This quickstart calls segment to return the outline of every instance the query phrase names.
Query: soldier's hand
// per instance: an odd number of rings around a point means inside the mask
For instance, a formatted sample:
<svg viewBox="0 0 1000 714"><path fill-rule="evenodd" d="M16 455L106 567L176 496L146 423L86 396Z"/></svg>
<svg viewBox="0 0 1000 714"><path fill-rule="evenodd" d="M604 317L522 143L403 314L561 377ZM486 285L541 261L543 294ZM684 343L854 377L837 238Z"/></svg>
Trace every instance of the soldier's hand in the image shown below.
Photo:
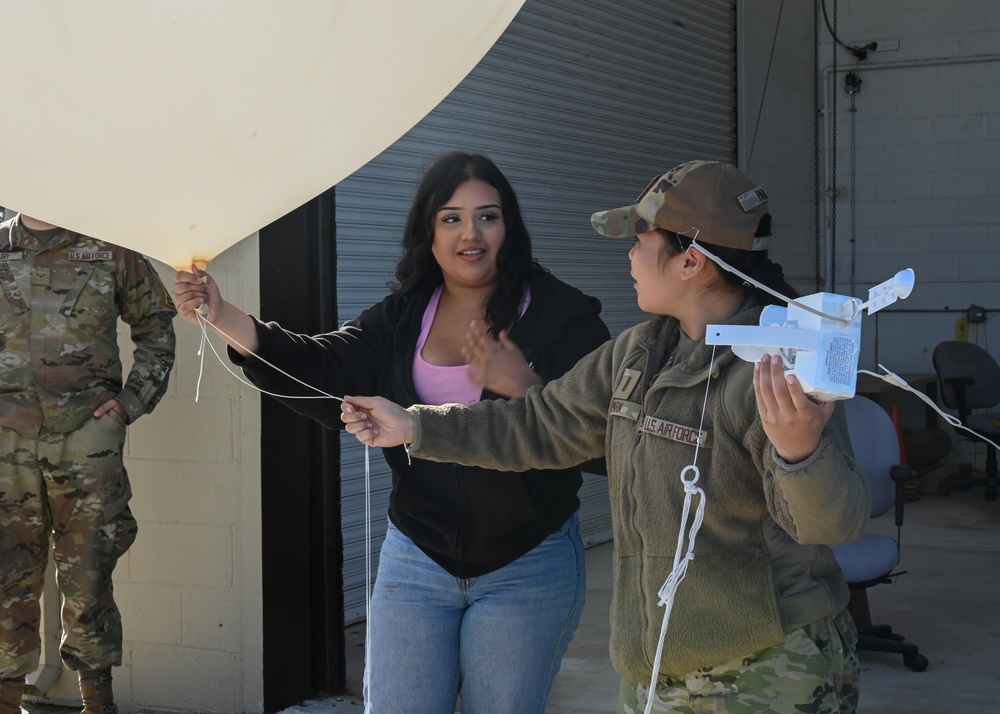
<svg viewBox="0 0 1000 714"><path fill-rule="evenodd" d="M796 463L803 460L813 453L819 444L823 429L833 414L834 402L815 402L806 395L797 377L784 375L781 356L771 356L765 354L755 366L753 381L758 409L764 430L779 456L789 463Z"/></svg>
<svg viewBox="0 0 1000 714"><path fill-rule="evenodd" d="M129 418L127 412L118 400L114 399L110 399L96 408L93 414L95 418L100 418L112 411L118 414L125 424L129 424Z"/></svg>
<svg viewBox="0 0 1000 714"><path fill-rule="evenodd" d="M345 395L341 405L342 412L341 419L345 426L345 430L353 435L361 442L374 447L389 447L412 443L414 436L414 419L411 413L395 403L380 397L353 397Z"/></svg>

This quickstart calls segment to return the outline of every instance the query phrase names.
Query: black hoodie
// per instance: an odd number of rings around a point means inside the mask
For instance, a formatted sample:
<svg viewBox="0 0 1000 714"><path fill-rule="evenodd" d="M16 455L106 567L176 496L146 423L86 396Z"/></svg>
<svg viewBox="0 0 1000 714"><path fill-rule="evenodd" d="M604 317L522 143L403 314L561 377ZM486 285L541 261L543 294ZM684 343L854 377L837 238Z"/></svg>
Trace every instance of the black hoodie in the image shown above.
<svg viewBox="0 0 1000 714"><path fill-rule="evenodd" d="M383 450L394 477L389 505L389 519L433 560L458 578L476 577L496 570L524 555L557 530L580 507L577 492L582 482L579 468L513 473L414 459L410 464L402 446ZM434 290L430 289L413 298L390 295L332 333L310 336L288 332L275 323L257 322L258 355L308 384L334 395L379 395L406 407L418 402L412 379L412 366L423 313ZM545 383L562 375L582 357L610 339L608 329L600 318L600 302L539 269L533 269L528 278L532 297L526 312L507 333ZM268 391L284 394L316 394L252 357L244 359L230 349L230 357L254 384ZM279 401L331 429L341 429L339 401L290 399ZM503 398L485 389L481 399Z"/></svg>

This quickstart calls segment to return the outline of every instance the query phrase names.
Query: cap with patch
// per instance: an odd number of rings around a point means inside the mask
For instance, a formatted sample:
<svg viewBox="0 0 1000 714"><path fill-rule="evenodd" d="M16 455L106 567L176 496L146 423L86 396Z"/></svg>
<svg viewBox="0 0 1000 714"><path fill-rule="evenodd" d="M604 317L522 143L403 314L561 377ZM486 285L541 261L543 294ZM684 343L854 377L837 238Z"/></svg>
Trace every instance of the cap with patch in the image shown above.
<svg viewBox="0 0 1000 714"><path fill-rule="evenodd" d="M707 244L751 251L768 249L772 236L757 236L758 224L767 211L767 197L764 191L733 165L719 162L692 161L680 165L653 180L633 205L594 213L591 220L595 231L607 237L629 237L659 228L692 237L697 233L698 240Z"/></svg>

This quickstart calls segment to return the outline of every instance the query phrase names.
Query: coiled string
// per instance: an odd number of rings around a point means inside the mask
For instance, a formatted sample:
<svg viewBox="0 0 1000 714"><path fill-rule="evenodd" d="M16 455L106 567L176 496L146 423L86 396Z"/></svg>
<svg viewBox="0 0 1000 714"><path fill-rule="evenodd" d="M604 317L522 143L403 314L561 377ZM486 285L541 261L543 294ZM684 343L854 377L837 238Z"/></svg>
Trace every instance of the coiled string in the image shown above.
<svg viewBox="0 0 1000 714"><path fill-rule="evenodd" d="M651 714L655 697L666 634L677 590L685 576L690 562L695 558L694 552L697 536L703 522L706 502L704 490L697 485L700 475L697 463L701 440L699 436L691 464L684 468L679 475L685 492L672 570L658 593L659 599L658 605L665 608L647 696L645 714ZM698 434L703 433L703 429L716 348L713 346L711 359L706 383ZM694 504L693 520L691 512Z"/></svg>

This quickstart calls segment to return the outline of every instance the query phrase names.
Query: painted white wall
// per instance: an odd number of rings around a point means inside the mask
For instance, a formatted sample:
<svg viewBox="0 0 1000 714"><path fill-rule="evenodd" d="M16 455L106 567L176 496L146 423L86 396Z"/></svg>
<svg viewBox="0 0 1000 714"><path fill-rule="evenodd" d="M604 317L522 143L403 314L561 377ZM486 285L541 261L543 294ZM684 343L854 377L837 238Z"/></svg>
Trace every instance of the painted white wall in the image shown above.
<svg viewBox="0 0 1000 714"><path fill-rule="evenodd" d="M916 286L910 298L863 322L861 368L875 370L878 362L898 373L932 373L931 351L942 340L955 339L961 318L972 304L987 308L987 321L968 328L968 339L989 349L998 342L1000 229L1000 4L989 0L911 0L901 5L897 0L839 0L836 20L838 37L851 47L876 42L880 48L860 61L844 48L837 48L837 72L833 72L835 42L820 16L821 120L823 274L837 293L866 297L868 289L906 266L916 270ZM749 157L748 171L769 193L777 223L773 256L786 267L786 274L802 292L812 292L813 259L806 249L813 237L812 122L812 6L776 0L741 2L743 28L742 157ZM890 391L903 406L904 425L915 430L923 427L922 405L911 396ZM850 70L863 82L852 104L843 77ZM833 1L826 0L828 16L833 23ZM755 118L763 97L759 128Z"/></svg>
<svg viewBox="0 0 1000 714"><path fill-rule="evenodd" d="M128 429L125 460L134 493L131 507L140 525L137 541L119 563L114 577L116 599L122 612L125 638L123 666L113 669L115 696L124 711L168 710L230 713L263 711L260 516L260 400L257 392L237 382L207 349L203 367L197 354L201 333L193 326L177 318L177 356L168 391L154 412ZM214 259L209 267L225 297L249 311L259 311L258 242L256 233ZM61 670L46 699L63 703L80 702L75 673ZM119 333L125 364L131 364L131 345L125 325ZM174 271L161 263L156 265L167 288L172 287ZM217 336L213 342L221 353L224 347Z"/></svg>
<svg viewBox="0 0 1000 714"><path fill-rule="evenodd" d="M859 291L886 278L901 267L913 267L918 281L912 296L898 308L929 311L914 313L886 312L866 333L867 347L861 359L874 367L876 359L897 372L932 372L931 351L939 341L956 338L956 321L972 303L1000 311L998 280L1000 221L1000 78L1000 4L986 0L961 0L945 4L926 0L907 3L905 12L892 0L841 3L837 34L849 45L876 41L882 49L858 64L839 55L841 65L849 64L863 83L855 98L853 124L842 72L832 81L826 107L831 108L833 92L837 94L837 288L850 286L852 233L855 240L854 274ZM970 339L988 348L990 336L1000 338L995 319L970 330ZM824 54L832 59L829 41Z"/></svg>

